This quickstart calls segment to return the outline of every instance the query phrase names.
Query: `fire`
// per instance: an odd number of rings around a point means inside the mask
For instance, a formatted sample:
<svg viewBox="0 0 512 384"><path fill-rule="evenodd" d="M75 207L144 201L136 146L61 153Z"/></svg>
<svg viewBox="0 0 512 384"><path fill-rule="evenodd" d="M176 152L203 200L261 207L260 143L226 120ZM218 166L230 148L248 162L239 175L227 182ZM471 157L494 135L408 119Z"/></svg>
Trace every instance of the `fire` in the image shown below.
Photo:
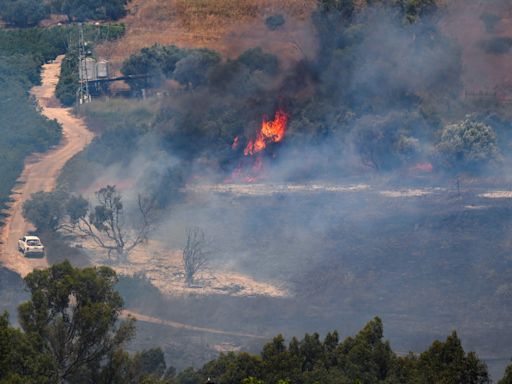
<svg viewBox="0 0 512 384"><path fill-rule="evenodd" d="M265 117L260 130L257 134L256 138L249 141L244 151L244 156L251 156L262 151L267 147L268 143L276 143L283 140L286 132L286 128L288 119L288 115L282 110L277 110L273 121L268 121Z"/></svg>
<svg viewBox="0 0 512 384"><path fill-rule="evenodd" d="M279 109L276 112L273 120L268 120L265 116L260 128L255 137L249 141L244 149L244 155L251 160L245 161L241 161L232 174L231 179L242 179L246 182L255 182L263 170L264 166L264 161L262 153L270 143L276 143L280 142L284 139L286 131L288 119L288 115L283 110ZM240 142L239 137L236 135L231 146L233 150L238 149Z"/></svg>

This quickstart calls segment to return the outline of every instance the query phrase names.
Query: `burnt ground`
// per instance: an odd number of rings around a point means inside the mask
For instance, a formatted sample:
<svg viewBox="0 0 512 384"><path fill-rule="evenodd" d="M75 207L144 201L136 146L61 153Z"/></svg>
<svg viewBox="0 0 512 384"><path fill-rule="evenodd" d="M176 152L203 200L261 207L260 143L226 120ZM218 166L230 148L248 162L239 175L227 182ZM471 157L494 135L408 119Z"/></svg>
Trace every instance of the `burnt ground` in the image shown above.
<svg viewBox="0 0 512 384"><path fill-rule="evenodd" d="M512 300L512 262L510 232L512 228L512 200L483 198L484 189L463 190L460 195L452 190L428 190L428 194L406 192L386 194L370 188L366 191L276 194L255 196L220 193L192 197L173 210L169 223L161 229L170 244L176 244L176 226L199 221L216 241L217 251L211 267L240 271L256 278L285 286L294 294L287 298L211 296L164 297L154 290L152 295L143 288L131 292L127 303L129 308L161 318L236 332L244 332L271 337L279 333L301 336L306 332L321 332L337 328L344 337L353 334L375 315L384 320L385 334L396 352L423 351L435 338L445 338L453 329L457 330L466 349L475 351L487 361L494 378L500 377L511 356L512 333L508 325ZM181 368L207 360L223 345L258 352L263 341L176 330L140 322L137 345L148 347L156 344L164 346L170 363Z"/></svg>

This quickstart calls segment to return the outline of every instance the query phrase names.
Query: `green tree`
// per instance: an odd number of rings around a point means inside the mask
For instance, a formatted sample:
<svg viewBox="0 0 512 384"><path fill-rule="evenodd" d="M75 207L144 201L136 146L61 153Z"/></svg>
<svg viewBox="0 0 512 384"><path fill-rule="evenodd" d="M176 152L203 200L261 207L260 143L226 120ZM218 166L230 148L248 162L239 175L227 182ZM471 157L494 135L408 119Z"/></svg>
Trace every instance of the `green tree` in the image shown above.
<svg viewBox="0 0 512 384"><path fill-rule="evenodd" d="M55 383L57 379L53 369L54 367L50 356L42 351L37 341L18 329L14 328L9 325L8 314L4 313L0 318L0 383L5 384L23 383L24 384L46 384Z"/></svg>
<svg viewBox="0 0 512 384"><path fill-rule="evenodd" d="M191 367L188 367L177 375L177 379L178 383L183 384L203 384L205 380L204 379L202 375Z"/></svg>
<svg viewBox="0 0 512 384"><path fill-rule="evenodd" d="M441 133L441 139L437 147L438 151L445 163L455 170L469 170L487 164L492 161L499 159L500 153L497 144L497 138L493 129L489 126L468 117L462 122L445 126Z"/></svg>
<svg viewBox="0 0 512 384"><path fill-rule="evenodd" d="M40 232L57 230L61 221L65 214L63 205L62 203L66 196L65 192L44 192L40 191L32 194L30 199L23 204L22 211L23 217L32 223L36 228Z"/></svg>
<svg viewBox="0 0 512 384"><path fill-rule="evenodd" d="M512 384L512 364L509 364L506 369L503 378L497 383L500 384Z"/></svg>
<svg viewBox="0 0 512 384"><path fill-rule="evenodd" d="M171 78L176 67L176 63L185 57L188 52L184 49L179 48L173 45L165 46L156 44L151 47L144 48L139 52L132 55L124 61L120 71L126 76L147 75L151 76L151 79L139 79L135 78L128 81L132 89L139 90L154 85L158 85L166 78Z"/></svg>
<svg viewBox="0 0 512 384"><path fill-rule="evenodd" d="M244 65L252 71L258 70L272 75L277 73L279 65L278 60L276 56L265 52L259 47L255 47L247 50L240 55L236 60L236 62Z"/></svg>
<svg viewBox="0 0 512 384"><path fill-rule="evenodd" d="M293 355L287 348L284 342L284 338L282 335L278 335L270 342L264 345L261 355L263 362L263 366L264 378L266 382L274 383L280 380L291 380L300 375L300 364L296 356Z"/></svg>
<svg viewBox="0 0 512 384"><path fill-rule="evenodd" d="M134 334L134 319L119 322L119 317L123 302L120 296L114 289L117 279L115 272L111 269L106 267L80 269L72 267L67 261L44 270L37 270L26 276L25 281L31 294L31 300L20 305L19 310L19 320L22 328L28 336L38 338L42 351L50 356L59 382L78 382L77 378L86 374L90 375L101 368L107 358L115 351L120 349Z"/></svg>
<svg viewBox="0 0 512 384"><path fill-rule="evenodd" d="M220 63L221 59L220 55L216 52L208 49L193 49L185 57L176 63L176 67L173 73L173 78L180 83L189 87L193 88L207 83L211 71Z"/></svg>
<svg viewBox="0 0 512 384"><path fill-rule="evenodd" d="M202 376L207 378L209 377L224 384L240 384L243 380L251 377L254 378L258 378L263 375L261 359L257 356L242 352L237 354L231 352L226 354L221 354L218 359L206 364L201 370Z"/></svg>
<svg viewBox="0 0 512 384"><path fill-rule="evenodd" d="M8 24L17 27L28 27L37 25L42 20L49 16L49 9L43 1L39 0L5 0L0 2L1 11L0 12L3 20Z"/></svg>
<svg viewBox="0 0 512 384"><path fill-rule="evenodd" d="M342 371L346 375L353 381L359 381L367 383L377 382L385 379L390 369L392 359L394 355L388 342L382 340L383 336L383 325L381 319L377 317L371 321L353 338L349 337L342 343L338 347L338 364Z"/></svg>
<svg viewBox="0 0 512 384"><path fill-rule="evenodd" d="M107 359L108 363L102 370L96 381L99 384L123 384L127 383L148 384L169 384L174 373L174 368L167 369L162 350L159 348L155 348L136 353L133 357L122 349L118 349L111 353Z"/></svg>
<svg viewBox="0 0 512 384"><path fill-rule="evenodd" d="M83 21L91 19L111 19L115 20L125 15L126 12L125 7L129 0L52 0L52 6L55 11L66 15L70 21Z"/></svg>
<svg viewBox="0 0 512 384"><path fill-rule="evenodd" d="M485 363L479 360L473 352L466 354L463 348L456 332L454 332L448 337L445 342L435 341L429 349L421 354L418 361L419 367L419 375L422 382L446 384L451 383L476 384L485 384L490 383L490 381Z"/></svg>

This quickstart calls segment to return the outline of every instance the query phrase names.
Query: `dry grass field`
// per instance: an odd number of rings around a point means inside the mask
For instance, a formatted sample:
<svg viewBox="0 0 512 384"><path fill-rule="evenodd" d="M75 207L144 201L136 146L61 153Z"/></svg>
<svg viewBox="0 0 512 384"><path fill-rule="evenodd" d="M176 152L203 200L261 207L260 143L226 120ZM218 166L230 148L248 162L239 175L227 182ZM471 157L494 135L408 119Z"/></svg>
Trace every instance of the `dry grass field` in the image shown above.
<svg viewBox="0 0 512 384"><path fill-rule="evenodd" d="M309 17L316 4L316 0L133 0L129 6L129 14L122 20L127 26L126 36L119 41L105 44L96 50L99 55L112 61L114 69L118 69L123 60L136 51L154 44L174 44L181 47L204 47L217 50L227 57L234 57L250 47L261 46L264 50L277 54L285 65L305 56L314 55L315 51L314 33ZM280 28L271 32L265 25L265 17L281 13L287 22Z"/></svg>

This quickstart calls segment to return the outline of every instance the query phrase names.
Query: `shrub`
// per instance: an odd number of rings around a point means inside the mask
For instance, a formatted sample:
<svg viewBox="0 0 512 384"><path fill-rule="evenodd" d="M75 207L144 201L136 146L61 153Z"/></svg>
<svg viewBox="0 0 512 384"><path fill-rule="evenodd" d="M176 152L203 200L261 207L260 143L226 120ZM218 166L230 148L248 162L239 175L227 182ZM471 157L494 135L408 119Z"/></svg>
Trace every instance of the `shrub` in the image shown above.
<svg viewBox="0 0 512 384"><path fill-rule="evenodd" d="M281 14L275 14L277 15L272 15L268 17L265 19L265 23L268 29L273 30L271 31L278 29L284 25L285 23L285 19L283 15Z"/></svg>

